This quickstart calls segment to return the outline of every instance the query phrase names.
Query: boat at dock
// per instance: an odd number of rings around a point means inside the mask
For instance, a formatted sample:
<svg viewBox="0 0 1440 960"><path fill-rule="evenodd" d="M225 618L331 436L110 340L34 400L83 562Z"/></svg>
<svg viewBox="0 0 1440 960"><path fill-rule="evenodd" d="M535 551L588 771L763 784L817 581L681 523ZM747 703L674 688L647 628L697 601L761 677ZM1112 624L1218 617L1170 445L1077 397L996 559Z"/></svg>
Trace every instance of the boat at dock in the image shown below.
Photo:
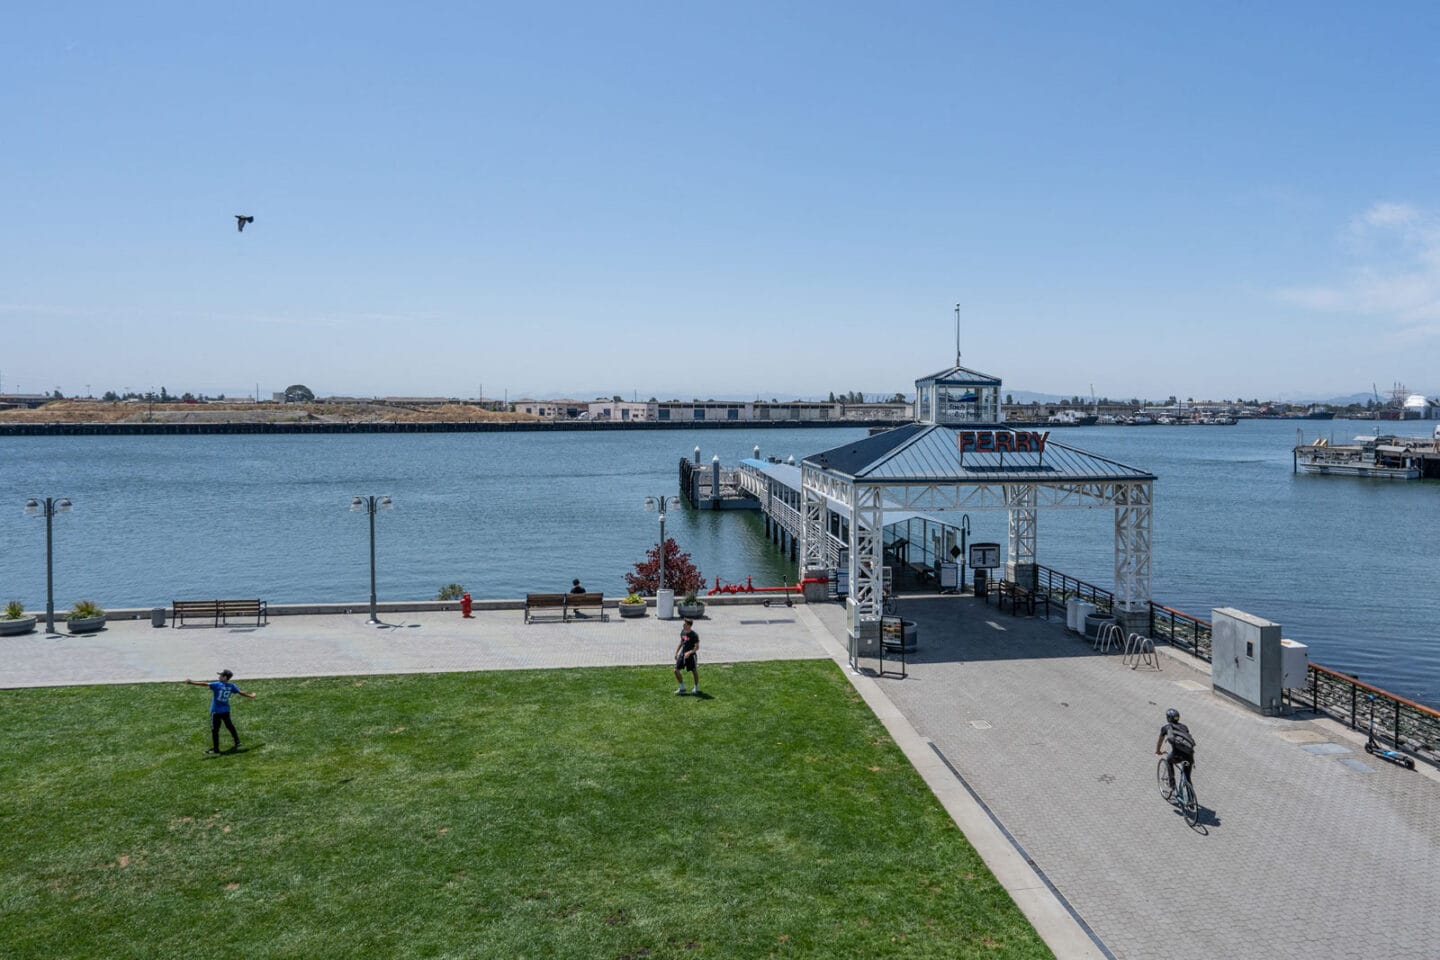
<svg viewBox="0 0 1440 960"><path fill-rule="evenodd" d="M1440 427L1433 438L1404 437L1391 435L1358 436L1349 444L1333 444L1323 438L1308 444L1299 441L1293 450L1294 470L1311 474L1402 480L1440 477Z"/></svg>

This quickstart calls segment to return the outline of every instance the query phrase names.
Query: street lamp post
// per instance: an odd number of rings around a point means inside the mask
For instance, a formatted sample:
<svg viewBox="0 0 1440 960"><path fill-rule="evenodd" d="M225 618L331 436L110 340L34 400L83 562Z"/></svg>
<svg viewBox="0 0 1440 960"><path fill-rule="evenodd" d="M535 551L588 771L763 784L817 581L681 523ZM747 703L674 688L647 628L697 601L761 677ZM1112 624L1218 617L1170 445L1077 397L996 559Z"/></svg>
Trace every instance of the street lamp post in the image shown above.
<svg viewBox="0 0 1440 960"><path fill-rule="evenodd" d="M655 497L647 497L644 502L645 509L651 511L658 510L660 544L659 559L659 567L657 591L665 588L665 532L666 510L679 505L679 498L674 496L659 496Z"/></svg>
<svg viewBox="0 0 1440 960"><path fill-rule="evenodd" d="M369 624L376 625L382 624L377 615L375 532L375 517L377 512L391 509L393 505L391 498L385 495L353 496L350 508L352 512L367 511L369 519L370 576Z"/></svg>
<svg viewBox="0 0 1440 960"><path fill-rule="evenodd" d="M956 593L963 593L966 585L966 566L968 559L966 552L968 537L971 531L970 519L968 514L962 514L960 526L961 536L961 545L959 587Z"/></svg>
<svg viewBox="0 0 1440 960"><path fill-rule="evenodd" d="M47 497L42 501L37 498L31 498L26 502L24 510L27 515L36 516L43 515L46 522L47 593L46 629L48 634L54 634L53 567L53 548L52 521L55 514L67 512L72 508L72 502L67 498L55 498Z"/></svg>

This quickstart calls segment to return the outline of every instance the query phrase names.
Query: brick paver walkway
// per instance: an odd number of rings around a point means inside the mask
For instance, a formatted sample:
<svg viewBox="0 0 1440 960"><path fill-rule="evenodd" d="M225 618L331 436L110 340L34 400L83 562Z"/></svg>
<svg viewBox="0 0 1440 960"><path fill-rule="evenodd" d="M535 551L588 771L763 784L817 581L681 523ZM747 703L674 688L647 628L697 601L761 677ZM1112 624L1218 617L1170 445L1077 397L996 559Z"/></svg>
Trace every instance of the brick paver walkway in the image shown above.
<svg viewBox="0 0 1440 960"><path fill-rule="evenodd" d="M1410 772L1366 756L1357 738L1331 723L1259 716L1210 692L1208 674L1180 657L1162 656L1160 670L1124 668L1119 654L1099 655L1065 629L1061 610L1053 622L1010 615L968 597L901 600L901 614L918 622L920 648L905 679L879 682L921 735L933 741L1116 957L1209 960L1247 958L1432 958L1440 954L1440 795L1433 770ZM1196 784L1204 815L1195 831L1156 793L1154 744L1168 706L1178 708L1198 740ZM815 610L837 638L843 637L843 610L819 605Z"/></svg>

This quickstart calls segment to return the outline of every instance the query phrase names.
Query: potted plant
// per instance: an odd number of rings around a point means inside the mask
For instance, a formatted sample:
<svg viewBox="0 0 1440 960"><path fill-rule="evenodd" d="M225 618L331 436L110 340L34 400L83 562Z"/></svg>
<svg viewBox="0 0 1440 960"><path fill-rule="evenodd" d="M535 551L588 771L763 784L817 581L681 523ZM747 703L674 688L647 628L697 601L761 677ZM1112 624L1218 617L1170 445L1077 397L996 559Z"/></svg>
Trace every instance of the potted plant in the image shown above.
<svg viewBox="0 0 1440 960"><path fill-rule="evenodd" d="M88 600L82 600L76 602L67 615L67 629L72 634L83 634L97 632L105 626L106 620L105 611L92 601Z"/></svg>
<svg viewBox="0 0 1440 960"><path fill-rule="evenodd" d="M36 616L25 616L23 604L17 600L12 600L6 606L0 617L0 636L13 636L25 634L33 630L36 624Z"/></svg>
<svg viewBox="0 0 1440 960"><path fill-rule="evenodd" d="M704 616L705 604L692 588L677 604L677 611L681 617L692 619Z"/></svg>
<svg viewBox="0 0 1440 960"><path fill-rule="evenodd" d="M635 592L631 592L619 602L618 609L621 617L626 618L644 617L647 607L645 599Z"/></svg>

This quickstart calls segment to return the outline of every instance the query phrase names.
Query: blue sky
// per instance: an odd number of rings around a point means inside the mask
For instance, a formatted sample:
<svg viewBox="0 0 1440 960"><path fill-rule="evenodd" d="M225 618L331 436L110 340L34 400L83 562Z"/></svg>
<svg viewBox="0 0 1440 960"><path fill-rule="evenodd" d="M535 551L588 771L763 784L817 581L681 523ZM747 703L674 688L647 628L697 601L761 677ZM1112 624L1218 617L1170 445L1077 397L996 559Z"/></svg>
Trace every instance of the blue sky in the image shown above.
<svg viewBox="0 0 1440 960"><path fill-rule="evenodd" d="M1328 396L1395 384L1440 393L1440 8L1433 4L730 3L722 4L116 4L36 3L10 9L0 41L0 385L5 391L149 389L268 393L302 381L320 393L497 395L822 396L830 390L900 391L954 359L953 304L963 304L963 360L1018 390L1147 397ZM232 214L257 217L241 235Z"/></svg>

